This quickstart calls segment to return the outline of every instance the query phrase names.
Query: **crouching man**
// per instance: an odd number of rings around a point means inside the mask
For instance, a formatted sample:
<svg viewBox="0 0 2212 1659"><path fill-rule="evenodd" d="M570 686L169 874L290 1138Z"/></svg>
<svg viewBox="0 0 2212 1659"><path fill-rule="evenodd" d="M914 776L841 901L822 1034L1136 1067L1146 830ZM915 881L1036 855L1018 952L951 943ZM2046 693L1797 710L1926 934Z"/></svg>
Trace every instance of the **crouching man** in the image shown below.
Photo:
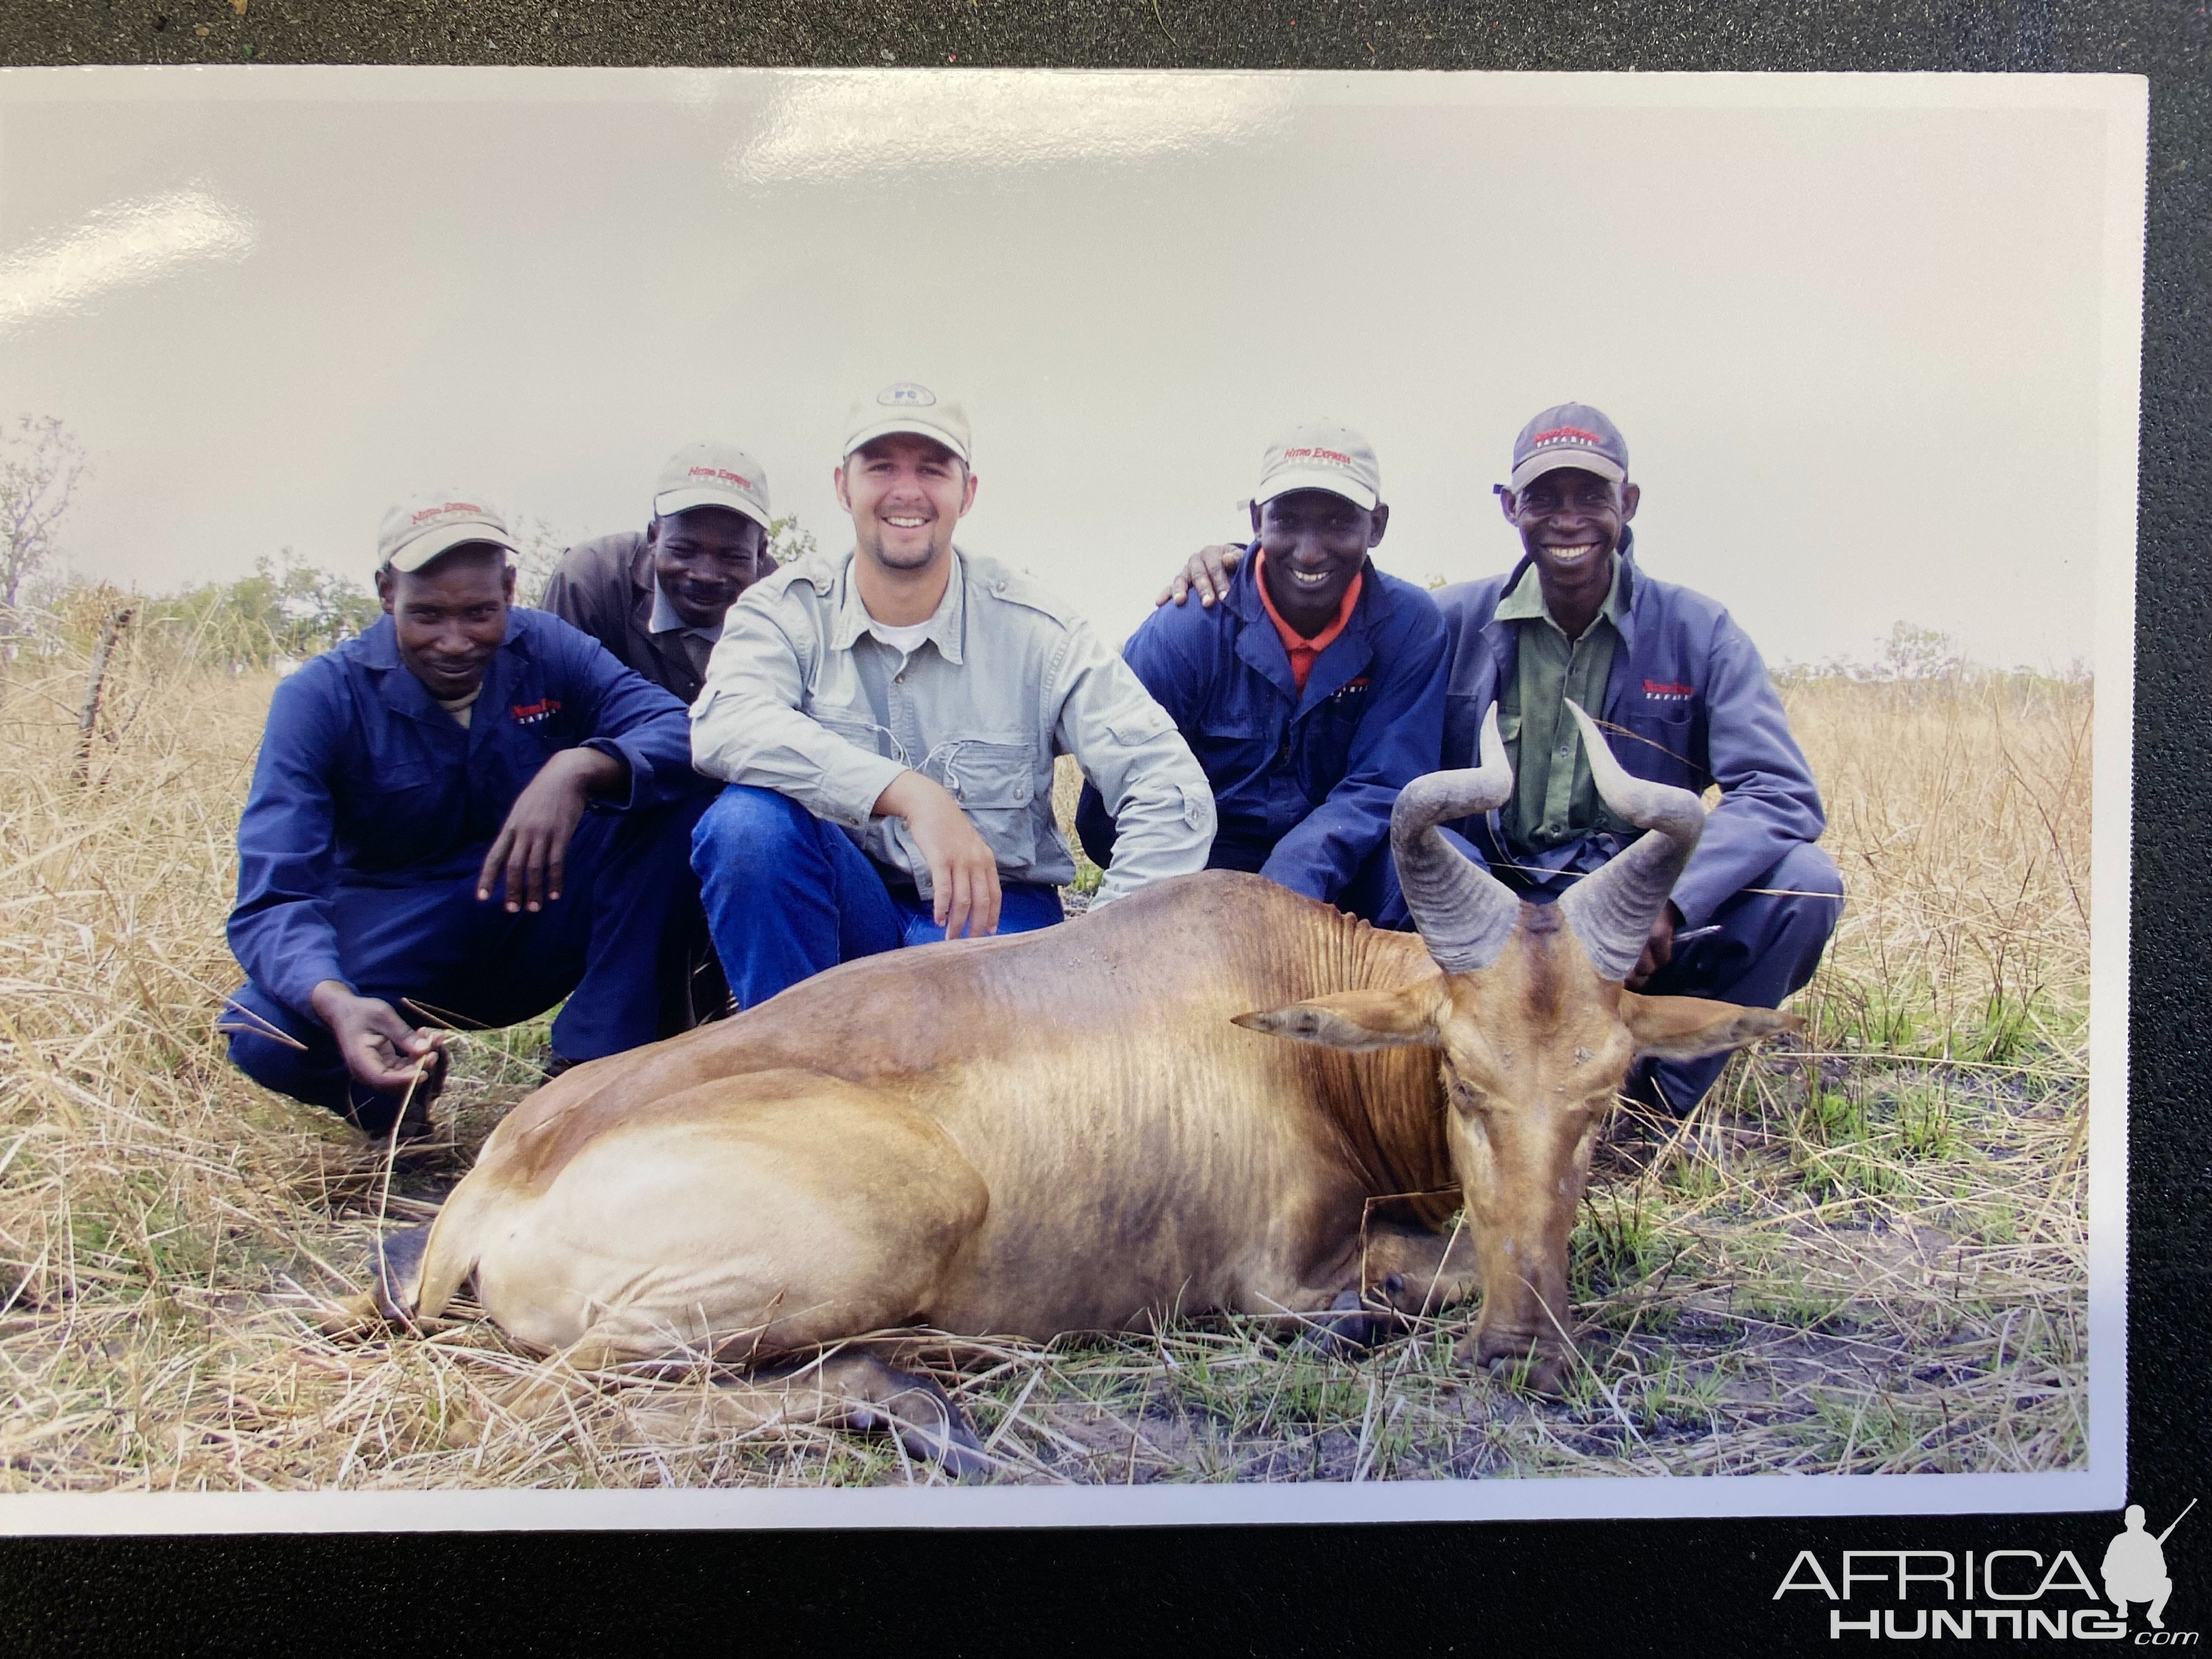
<svg viewBox="0 0 2212 1659"><path fill-rule="evenodd" d="M1494 701L1515 772L1515 795L1496 815L1456 826L1504 880L1541 902L1604 864L1638 833L1601 802L1565 704L1571 699L1600 720L1617 758L1632 775L1697 792L1717 785L1721 795L1626 986L1632 991L1775 1007L1810 980L1839 915L1843 889L1836 864L1815 842L1826 823L1819 793L1756 647L1717 602L1641 570L1630 525L1641 499L1621 433L1601 410L1574 403L1541 411L1516 436L1510 481L1497 489L1503 512L1522 542L1522 557L1506 575L1445 588L1437 598L1452 643L1446 696L1445 766L1474 766L1481 719ZM1647 1103L1684 1115L1700 1099L1727 1061L1724 1054L1692 1061L1643 1061L1624 1092Z"/></svg>
<svg viewBox="0 0 2212 1659"><path fill-rule="evenodd" d="M689 705L700 696L708 661L730 607L745 589L778 567L766 546L772 518L766 471L751 455L727 442L702 439L671 456L656 481L647 528L601 536L567 549L545 589L542 607L599 641L616 659ZM688 1014L696 1024L726 1010L729 995L702 911L695 904L682 920ZM715 781L701 779L701 793L714 793Z"/></svg>
<svg viewBox="0 0 2212 1659"><path fill-rule="evenodd" d="M1203 868L1215 823L1206 780L1167 714L1091 629L1012 570L956 550L952 535L977 492L966 416L923 386L901 382L855 408L833 482L854 526L854 550L841 559L813 555L762 580L728 614L691 720L694 765L730 784L700 820L692 849L717 950L740 1006L750 1007L808 976L864 955L952 938L1036 929L1061 919L1058 886L1073 878L1074 861L1053 817L1054 757L1069 752L1098 789L1121 836L1115 866L1093 903L1108 903L1151 881Z"/></svg>
<svg viewBox="0 0 2212 1659"><path fill-rule="evenodd" d="M663 939L668 917L696 898L684 850L699 808L683 706L556 617L513 605L514 544L499 515L467 496L439 492L396 507L381 526L376 585L386 616L362 635L311 661L276 689L239 834L240 889L228 936L247 978L224 1020L234 1061L264 1086L340 1113L373 1134L421 1127L443 1069L442 1036L410 1015L466 1026L506 1026L569 999L552 1030L556 1066L615 1054L669 1033L681 969Z"/></svg>
<svg viewBox="0 0 2212 1659"><path fill-rule="evenodd" d="M1377 571L1368 552L1382 540L1389 520L1374 450L1357 431L1327 422L1294 428L1267 449L1250 513L1255 538L1218 605L1158 608L1128 641L1123 656L1176 723L1206 773L1220 817L1208 865L1252 872L1389 928L1409 926L1389 850L1390 810L1405 783L1439 768L1447 637L1435 604L1423 589ZM1085 787L1078 811L1078 830L1093 861L1110 868L1116 855L1115 829L1095 788Z"/></svg>

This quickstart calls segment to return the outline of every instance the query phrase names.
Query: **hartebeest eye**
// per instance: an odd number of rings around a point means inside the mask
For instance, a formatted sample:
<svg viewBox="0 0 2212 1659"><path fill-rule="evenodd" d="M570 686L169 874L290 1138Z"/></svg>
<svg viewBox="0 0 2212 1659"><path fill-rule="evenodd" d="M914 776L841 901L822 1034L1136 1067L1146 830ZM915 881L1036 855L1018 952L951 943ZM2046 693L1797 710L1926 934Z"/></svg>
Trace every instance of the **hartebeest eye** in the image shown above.
<svg viewBox="0 0 2212 1659"><path fill-rule="evenodd" d="M1492 1099L1489 1093L1471 1083L1448 1065L1443 1072L1448 1099L1454 1109L1464 1115L1486 1113L1492 1108Z"/></svg>

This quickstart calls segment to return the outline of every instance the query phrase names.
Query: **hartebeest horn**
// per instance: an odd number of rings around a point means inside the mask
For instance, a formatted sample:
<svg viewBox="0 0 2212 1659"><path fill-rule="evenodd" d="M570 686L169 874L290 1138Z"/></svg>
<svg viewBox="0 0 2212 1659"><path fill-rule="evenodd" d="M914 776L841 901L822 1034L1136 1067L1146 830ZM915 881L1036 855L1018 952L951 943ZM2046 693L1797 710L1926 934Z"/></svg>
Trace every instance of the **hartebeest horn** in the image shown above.
<svg viewBox="0 0 2212 1659"><path fill-rule="evenodd" d="M1391 839L1396 870L1409 912L1433 960L1448 973L1468 972L1488 967L1498 958L1518 923L1521 902L1499 882L1451 845L1436 828L1439 823L1493 810L1509 799L1513 782L1493 704L1486 715L1480 735L1480 767L1428 774L1404 786L1392 811Z"/></svg>
<svg viewBox="0 0 2212 1659"><path fill-rule="evenodd" d="M1702 832L1706 811L1698 797L1689 791L1632 776L1621 765L1594 720L1571 699L1565 702L1579 727L1598 794L1612 811L1649 831L1598 870L1570 889L1559 902L1560 910L1601 978L1624 981L1632 972L1645 947L1654 920L1668 900Z"/></svg>

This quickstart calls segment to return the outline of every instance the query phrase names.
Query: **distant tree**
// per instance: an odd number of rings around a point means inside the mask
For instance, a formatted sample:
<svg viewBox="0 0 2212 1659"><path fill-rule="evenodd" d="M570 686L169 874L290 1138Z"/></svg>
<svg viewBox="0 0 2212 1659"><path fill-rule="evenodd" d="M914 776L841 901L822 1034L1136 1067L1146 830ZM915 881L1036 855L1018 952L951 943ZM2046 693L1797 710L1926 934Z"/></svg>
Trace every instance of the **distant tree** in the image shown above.
<svg viewBox="0 0 2212 1659"><path fill-rule="evenodd" d="M536 514L524 514L510 518L509 527L519 550L515 562L517 574L516 598L519 604L538 607L553 573L570 542L546 520Z"/></svg>
<svg viewBox="0 0 2212 1659"><path fill-rule="evenodd" d="M787 514L771 520L768 527L767 550L776 560L779 568L814 552L817 546L814 536L800 526L795 514Z"/></svg>
<svg viewBox="0 0 2212 1659"><path fill-rule="evenodd" d="M380 614L377 599L357 582L307 562L288 546L274 560L264 555L256 560L255 574L228 583L207 583L145 602L149 623L179 633L179 642L203 659L264 665L276 659L303 659L365 629Z"/></svg>
<svg viewBox="0 0 2212 1659"><path fill-rule="evenodd" d="M13 618L25 580L39 573L52 556L55 528L65 513L86 467L82 447L58 417L22 415L11 428L0 427L0 604L8 614L0 617L0 632L15 632Z"/></svg>
<svg viewBox="0 0 2212 1659"><path fill-rule="evenodd" d="M1945 680L1960 678L1971 666L1955 639L1938 630L1899 621L1893 628L1876 671L1878 678L1911 682Z"/></svg>

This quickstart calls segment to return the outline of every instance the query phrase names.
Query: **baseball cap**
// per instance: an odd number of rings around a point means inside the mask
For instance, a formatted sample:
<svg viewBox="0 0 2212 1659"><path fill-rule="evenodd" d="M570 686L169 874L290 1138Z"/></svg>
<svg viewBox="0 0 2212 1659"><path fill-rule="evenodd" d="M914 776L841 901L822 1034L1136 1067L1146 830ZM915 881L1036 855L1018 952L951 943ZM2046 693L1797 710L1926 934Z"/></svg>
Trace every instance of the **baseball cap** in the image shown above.
<svg viewBox="0 0 2212 1659"><path fill-rule="evenodd" d="M520 551L501 516L479 497L453 490L433 490L410 497L386 512L380 529L378 542L379 564L411 574L453 548L471 542L490 543L514 556Z"/></svg>
<svg viewBox="0 0 2212 1659"><path fill-rule="evenodd" d="M1271 443L1264 453L1260 484L1252 499L1256 506L1298 489L1320 489L1342 496L1365 510L1372 510L1381 499L1379 463L1369 441L1355 430L1335 422L1318 421L1296 425Z"/></svg>
<svg viewBox="0 0 2212 1659"><path fill-rule="evenodd" d="M1593 406L1570 402L1541 411L1523 427L1515 441L1510 487L1516 492L1544 473L1568 467L1587 471L1616 483L1627 479L1628 455L1625 439L1609 418Z"/></svg>
<svg viewBox="0 0 2212 1659"><path fill-rule="evenodd" d="M658 476L653 503L654 517L665 517L701 507L721 507L734 510L766 527L772 519L765 471L756 459L732 444L709 440L690 443L671 457Z"/></svg>
<svg viewBox="0 0 2212 1659"><path fill-rule="evenodd" d="M872 398L854 404L848 414L841 459L876 438L894 434L921 435L946 446L967 465L972 465L970 433L964 410L957 404L943 401L930 388L911 381L901 381L884 388Z"/></svg>

